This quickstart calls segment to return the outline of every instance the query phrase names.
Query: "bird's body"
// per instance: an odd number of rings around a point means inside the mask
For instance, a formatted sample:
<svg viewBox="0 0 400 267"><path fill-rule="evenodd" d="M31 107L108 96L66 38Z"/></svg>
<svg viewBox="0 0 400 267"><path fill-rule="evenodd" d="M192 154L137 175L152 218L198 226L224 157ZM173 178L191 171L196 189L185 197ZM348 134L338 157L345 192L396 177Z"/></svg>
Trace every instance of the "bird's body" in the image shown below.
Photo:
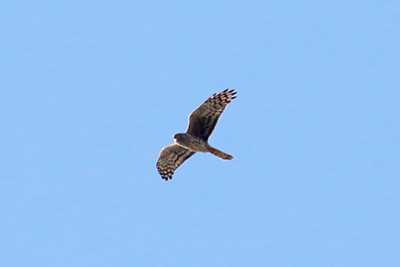
<svg viewBox="0 0 400 267"><path fill-rule="evenodd" d="M172 179L172 176L177 168L197 152L210 153L222 159L227 160L233 159L233 156L223 152L209 145L208 140L212 133L218 121L226 106L235 98L236 91L227 89L219 94L214 94L189 116L189 126L187 132L174 135L175 144L164 148L161 152L157 164L157 168L162 178L166 180Z"/></svg>
<svg viewBox="0 0 400 267"><path fill-rule="evenodd" d="M190 150L188 151L197 152L210 153L221 158L225 160L230 159L228 160L233 159L233 156L232 156L221 151L215 148L208 144L208 142L202 139L186 133L182 133L180 134L176 134L174 137L175 143L184 148Z"/></svg>
<svg viewBox="0 0 400 267"><path fill-rule="evenodd" d="M198 137L196 137L187 133L180 133L175 135L174 134L174 139L175 143L184 148L188 149L189 151L196 152L205 152L203 153L209 152L207 147L208 143L208 142Z"/></svg>

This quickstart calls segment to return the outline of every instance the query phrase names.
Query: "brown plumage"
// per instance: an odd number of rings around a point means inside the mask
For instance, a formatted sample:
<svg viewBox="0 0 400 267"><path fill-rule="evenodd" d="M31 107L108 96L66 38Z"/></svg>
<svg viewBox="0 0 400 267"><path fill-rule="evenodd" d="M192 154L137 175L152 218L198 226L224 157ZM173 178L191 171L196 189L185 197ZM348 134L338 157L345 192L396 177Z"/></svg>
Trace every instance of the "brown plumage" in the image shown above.
<svg viewBox="0 0 400 267"><path fill-rule="evenodd" d="M236 98L234 89L230 90L227 89L220 93L213 95L191 114L189 118L189 125L186 133L182 133L174 135L175 144L164 148L161 152L156 166L162 178L166 180L171 179L176 169L197 152L212 153L212 154L225 160L230 160L234 157L209 145L208 140L212 133L221 115L229 103Z"/></svg>

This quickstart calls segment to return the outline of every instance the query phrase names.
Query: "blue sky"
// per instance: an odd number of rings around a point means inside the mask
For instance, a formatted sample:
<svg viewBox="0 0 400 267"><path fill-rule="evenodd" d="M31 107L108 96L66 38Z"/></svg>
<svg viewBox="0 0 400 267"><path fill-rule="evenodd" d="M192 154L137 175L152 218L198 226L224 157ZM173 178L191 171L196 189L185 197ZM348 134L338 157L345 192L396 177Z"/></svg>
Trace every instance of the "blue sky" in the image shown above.
<svg viewBox="0 0 400 267"><path fill-rule="evenodd" d="M395 1L215 1L9 1L0 8L1 55L0 98L0 222L0 261L2 266L355 266L400 266L400 222L399 142L400 82L400 3ZM158 174L155 166L160 150L173 142L173 134L186 131L188 115L214 93L234 87L239 95L227 108L210 140L210 144L236 157L231 161L222 161L208 154L197 154L178 169L172 181L164 182Z"/></svg>

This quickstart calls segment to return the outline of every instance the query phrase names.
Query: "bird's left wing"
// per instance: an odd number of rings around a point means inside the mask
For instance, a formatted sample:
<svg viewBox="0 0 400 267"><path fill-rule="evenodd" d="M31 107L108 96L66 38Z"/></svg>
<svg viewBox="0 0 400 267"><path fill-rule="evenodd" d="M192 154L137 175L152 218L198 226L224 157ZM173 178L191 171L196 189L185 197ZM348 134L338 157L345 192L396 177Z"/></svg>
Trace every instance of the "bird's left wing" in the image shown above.
<svg viewBox="0 0 400 267"><path fill-rule="evenodd" d="M237 93L234 89L230 90L227 89L222 92L218 94L213 95L208 99L198 108L190 115L189 120L189 125L187 133L200 138L207 141L211 135L220 117L226 107L232 100L236 98L235 94Z"/></svg>

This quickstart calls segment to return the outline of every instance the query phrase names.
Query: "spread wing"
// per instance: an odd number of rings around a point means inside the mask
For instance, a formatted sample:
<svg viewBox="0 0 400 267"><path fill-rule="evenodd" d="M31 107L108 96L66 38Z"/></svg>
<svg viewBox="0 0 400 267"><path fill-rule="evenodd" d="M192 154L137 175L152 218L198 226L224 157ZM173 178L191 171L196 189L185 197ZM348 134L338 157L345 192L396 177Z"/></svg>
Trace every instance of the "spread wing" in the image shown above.
<svg viewBox="0 0 400 267"><path fill-rule="evenodd" d="M188 159L196 153L191 151L176 144L163 148L161 152L156 166L161 177L166 180L171 179L176 169L181 165Z"/></svg>
<svg viewBox="0 0 400 267"><path fill-rule="evenodd" d="M187 133L200 138L207 141L211 135L220 117L226 107L232 100L236 98L235 94L238 93L234 89L230 90L227 89L222 92L218 94L214 94L190 115L189 120L189 125Z"/></svg>

